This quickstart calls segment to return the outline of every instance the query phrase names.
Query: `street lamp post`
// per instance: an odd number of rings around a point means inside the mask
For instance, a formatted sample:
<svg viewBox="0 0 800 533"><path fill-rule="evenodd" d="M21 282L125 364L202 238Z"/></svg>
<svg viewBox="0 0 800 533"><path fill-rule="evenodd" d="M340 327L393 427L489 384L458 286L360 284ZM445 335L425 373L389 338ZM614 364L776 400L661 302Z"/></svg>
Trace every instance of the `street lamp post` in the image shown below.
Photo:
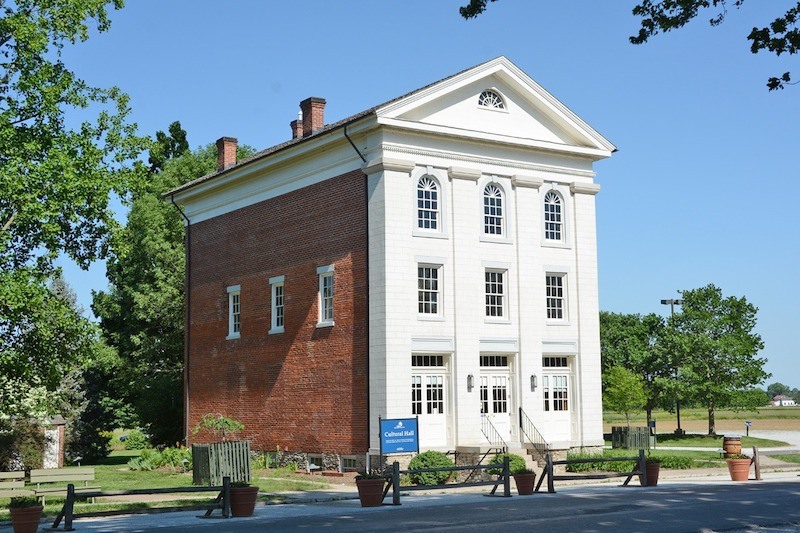
<svg viewBox="0 0 800 533"><path fill-rule="evenodd" d="M680 414L680 401L679 396L680 395L676 394L676 408L677 424L677 428L675 432L676 435L684 435L685 431L681 429ZM674 317L674 305L683 305L683 300L679 299L662 299L661 302L662 305L670 305L671 317ZM678 370L676 366L675 371L675 377L677 382L678 374Z"/></svg>

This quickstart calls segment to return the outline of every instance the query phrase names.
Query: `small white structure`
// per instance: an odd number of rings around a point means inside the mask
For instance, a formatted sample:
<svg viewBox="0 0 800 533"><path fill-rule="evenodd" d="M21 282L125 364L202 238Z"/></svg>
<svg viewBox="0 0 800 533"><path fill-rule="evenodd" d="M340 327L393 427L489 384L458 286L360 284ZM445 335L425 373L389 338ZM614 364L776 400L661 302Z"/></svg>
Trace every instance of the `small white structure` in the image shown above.
<svg viewBox="0 0 800 533"><path fill-rule="evenodd" d="M772 401L772 405L777 407L790 406L795 406L796 402L791 398L787 396L783 395L776 395Z"/></svg>

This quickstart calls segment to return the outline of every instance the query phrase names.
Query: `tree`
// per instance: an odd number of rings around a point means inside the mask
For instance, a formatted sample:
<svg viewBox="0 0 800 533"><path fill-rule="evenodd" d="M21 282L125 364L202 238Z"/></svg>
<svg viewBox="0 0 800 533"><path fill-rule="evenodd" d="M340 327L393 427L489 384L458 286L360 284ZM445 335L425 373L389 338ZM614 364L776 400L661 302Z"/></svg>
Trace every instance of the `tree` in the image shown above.
<svg viewBox="0 0 800 533"><path fill-rule="evenodd" d="M642 406L646 409L648 424L652 417L652 410L661 404L665 389L669 387L674 377L674 365L667 353L660 346L659 339L664 327L664 320L656 315L622 314L600 311L601 362L604 388L608 388L610 372L613 367L624 367L638 375L642 380L645 393L645 401Z"/></svg>
<svg viewBox="0 0 800 533"><path fill-rule="evenodd" d="M715 9L716 13L709 20L710 26L717 26L723 22L728 13L727 6L732 5L738 9L746 0L643 0L631 10L634 16L641 17L641 27L638 34L629 38L632 44L642 44L659 33L681 28L708 9ZM767 26L759 28L754 27L746 39L751 42L750 49L753 54L766 50L779 56L785 53L791 55L800 52L800 30L797 26L800 16L800 3L799 1ZM485 11L488 3L497 0L470 0L468 4L459 9L460 15L466 19L477 17ZM781 75L770 77L767 82L769 90L783 89L788 84L792 84L790 72L785 72Z"/></svg>
<svg viewBox="0 0 800 533"><path fill-rule="evenodd" d="M767 394L772 398L778 395L787 395L787 396L791 394L791 389L787 386L779 382L775 382L767 387Z"/></svg>
<svg viewBox="0 0 800 533"><path fill-rule="evenodd" d="M707 407L708 417L708 435L715 435L715 409L719 407L754 408L760 405L752 403L758 396L747 392L754 386L771 376L762 369L766 359L756 357L764 345L760 336L752 331L756 324L757 308L743 298L723 297L721 290L712 284L698 289L681 291L683 302L681 312L671 318L672 328L667 328L670 334L666 341L671 351L679 356L681 377L691 398Z"/></svg>
<svg viewBox="0 0 800 533"><path fill-rule="evenodd" d="M133 407L141 424L148 432L152 442L158 444L173 444L183 437L182 417L183 405L182 397L183 381L185 276L184 221L178 209L160 197L162 193L216 170L217 158L216 147L212 144L164 162L162 171L151 173L147 187L134 195L126 226L119 234L113 255L107 263L108 292L95 293L92 308L101 321L101 329L108 344L115 348L124 362L124 369L119 376L118 391ZM168 146L177 146L186 134L175 121L170 127L172 138L164 143ZM238 158L244 158L255 152L252 148L243 146L238 149Z"/></svg>
<svg viewBox="0 0 800 533"><path fill-rule="evenodd" d="M61 376L72 368L90 336L86 322L77 319L68 305L47 289L55 257L64 253L83 267L106 254L118 226L109 207L111 194L124 196L139 183L141 165L134 163L147 141L135 135L135 125L127 124L128 97L117 88L102 89L89 86L68 69L60 59L63 46L88 39L90 22L103 32L110 25L106 5L122 8L122 0L18 0L0 3L0 219L0 397L3 417L17 417L54 408L53 393ZM72 109L89 118L74 128L69 128L66 111Z"/></svg>
<svg viewBox="0 0 800 533"><path fill-rule="evenodd" d="M630 428L630 416L632 412L639 411L643 408L647 399L644 388L644 383L641 376L622 366L615 366L610 368L606 374L606 386L603 395L603 405L605 409L625 414L628 428Z"/></svg>

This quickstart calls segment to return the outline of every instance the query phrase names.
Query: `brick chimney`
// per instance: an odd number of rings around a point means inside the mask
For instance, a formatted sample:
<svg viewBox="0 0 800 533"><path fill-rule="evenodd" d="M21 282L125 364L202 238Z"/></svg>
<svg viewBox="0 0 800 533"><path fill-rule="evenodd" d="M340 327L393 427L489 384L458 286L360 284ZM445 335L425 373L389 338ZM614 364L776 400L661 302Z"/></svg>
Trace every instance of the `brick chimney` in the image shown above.
<svg viewBox="0 0 800 533"><path fill-rule="evenodd" d="M292 130L292 140L303 136L303 127L302 112L298 112L298 119L290 122L290 126Z"/></svg>
<svg viewBox="0 0 800 533"><path fill-rule="evenodd" d="M322 128L324 125L324 110L326 102L324 98L310 97L300 103L302 115L302 135L305 137L310 135Z"/></svg>
<svg viewBox="0 0 800 533"><path fill-rule="evenodd" d="M218 159L217 170L220 172L236 164L237 139L232 137L222 137L216 141L216 145L218 153Z"/></svg>

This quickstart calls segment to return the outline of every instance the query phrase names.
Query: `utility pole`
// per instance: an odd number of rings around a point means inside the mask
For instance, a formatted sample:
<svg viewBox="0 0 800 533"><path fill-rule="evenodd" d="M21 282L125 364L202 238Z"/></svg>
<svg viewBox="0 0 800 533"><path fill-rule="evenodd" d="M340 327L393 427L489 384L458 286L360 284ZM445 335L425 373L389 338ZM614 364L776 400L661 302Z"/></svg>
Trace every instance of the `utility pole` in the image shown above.
<svg viewBox="0 0 800 533"><path fill-rule="evenodd" d="M681 429L680 414L680 399L678 394L676 394L676 406L677 424L677 428L675 432L676 435L685 435L685 431ZM675 318L674 317L674 305L683 305L683 300L679 299L662 299L661 302L662 305L670 305L671 319ZM678 369L675 365L675 378L677 383L678 375Z"/></svg>

